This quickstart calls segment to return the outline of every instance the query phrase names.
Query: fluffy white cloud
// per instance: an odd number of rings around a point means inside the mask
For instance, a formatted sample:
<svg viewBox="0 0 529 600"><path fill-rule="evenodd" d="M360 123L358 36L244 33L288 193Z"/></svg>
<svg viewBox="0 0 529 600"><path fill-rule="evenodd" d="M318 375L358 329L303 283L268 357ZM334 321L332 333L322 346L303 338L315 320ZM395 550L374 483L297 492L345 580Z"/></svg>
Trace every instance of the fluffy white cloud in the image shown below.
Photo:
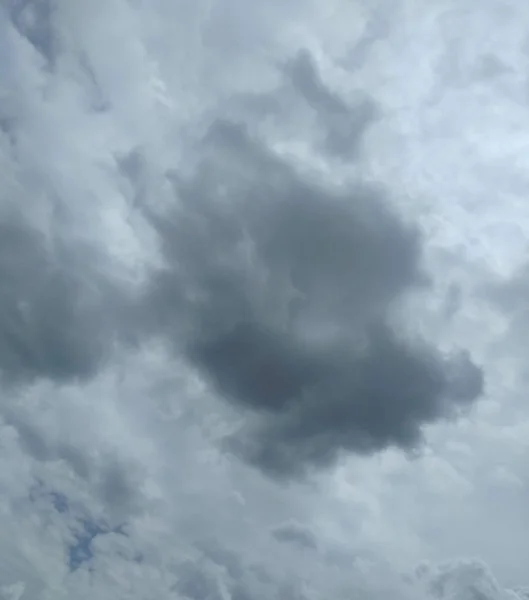
<svg viewBox="0 0 529 600"><path fill-rule="evenodd" d="M0 5L0 521L0 599L21 600L76 598L294 599L365 598L508 600L526 598L529 514L526 503L529 434L523 328L527 325L527 208L524 153L528 132L526 57L529 11L518 2L313 1L167 0L1 0Z"/></svg>

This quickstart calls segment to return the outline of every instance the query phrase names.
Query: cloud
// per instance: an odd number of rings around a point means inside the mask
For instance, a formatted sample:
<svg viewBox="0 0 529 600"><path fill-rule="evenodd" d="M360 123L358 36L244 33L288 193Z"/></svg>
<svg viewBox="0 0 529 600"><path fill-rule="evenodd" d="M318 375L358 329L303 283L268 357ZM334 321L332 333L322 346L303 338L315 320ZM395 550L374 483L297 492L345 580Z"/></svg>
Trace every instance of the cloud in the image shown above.
<svg viewBox="0 0 529 600"><path fill-rule="evenodd" d="M104 363L114 344L130 332L122 320L132 304L116 283L98 271L96 264L98 251L83 244L80 240L72 241L53 234L49 236L17 216L4 218L0 226L0 276L3 282L0 321L0 371L6 383L30 382L36 378L49 378L60 382L93 376Z"/></svg>
<svg viewBox="0 0 529 600"><path fill-rule="evenodd" d="M454 561L433 566L423 565L417 569L418 578L426 583L426 587L433 598L446 599L456 597L463 599L504 600L516 600L524 598L523 591L518 592L503 589L487 567L480 560L468 560Z"/></svg>
<svg viewBox="0 0 529 600"><path fill-rule="evenodd" d="M451 415L454 408L472 403L483 391L483 375L466 354L446 358L431 345L407 341L390 322L391 307L402 295L426 282L421 269L420 239L414 229L402 223L380 191L366 185L336 190L300 173L236 125L224 122L215 125L204 143L206 157L192 178L174 181L180 207L171 214L153 218L167 263L156 279L147 310L155 314L178 352L184 352L222 398L250 412L247 430L238 431L227 443L232 451L271 474L279 476L301 474L308 468L333 463L341 451L373 452L394 444L409 450L420 442L422 425Z"/></svg>
<svg viewBox="0 0 529 600"><path fill-rule="evenodd" d="M50 0L16 0L7 3L12 22L22 36L26 38L43 57L48 61L52 61L55 53L54 48L56 41L52 32L53 24L53 8Z"/></svg>
<svg viewBox="0 0 529 600"><path fill-rule="evenodd" d="M356 96L350 104L326 86L322 80L311 54L306 50L300 52L284 66L285 75L295 90L307 103L314 111L325 132L325 137L322 145L325 152L349 160L353 159L358 156L363 137L366 131L379 114L375 102L367 96L357 92Z"/></svg>
<svg viewBox="0 0 529 600"><path fill-rule="evenodd" d="M201 0L186 4L170 2L9 0L0 7L0 454L0 597L12 600L158 598L257 600L273 597L296 600L477 598L495 600L518 597L506 588L526 578L527 419L514 348L497 326L523 310L523 294L493 317L468 289L500 265L512 267L526 242L523 150L527 125L524 65L516 46L528 27L520 2L501 15L489 0L464 10L453 0L438 0L418 8L414 1L349 2ZM485 57L495 55L503 69L497 77L476 77ZM453 57L463 65L452 78ZM481 561L445 557L481 555Z"/></svg>
<svg viewBox="0 0 529 600"><path fill-rule="evenodd" d="M486 300L492 308L498 311L506 325L505 333L515 348L517 345L523 353L524 341L523 333L529 318L529 313L527 309L527 304L529 297L529 268L525 263L509 275L496 277L494 281L481 286L479 290L480 296Z"/></svg>
<svg viewBox="0 0 529 600"><path fill-rule="evenodd" d="M294 522L288 522L282 524L274 529L272 532L274 538L281 542L296 544L301 547L314 550L317 549L317 543L314 535L309 529L298 523Z"/></svg>

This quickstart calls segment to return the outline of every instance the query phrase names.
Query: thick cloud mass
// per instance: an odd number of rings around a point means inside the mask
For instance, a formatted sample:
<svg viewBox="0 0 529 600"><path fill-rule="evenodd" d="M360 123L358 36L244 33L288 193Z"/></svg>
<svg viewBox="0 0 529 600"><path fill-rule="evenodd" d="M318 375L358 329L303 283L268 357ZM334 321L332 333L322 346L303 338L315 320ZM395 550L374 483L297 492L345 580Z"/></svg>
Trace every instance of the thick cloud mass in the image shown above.
<svg viewBox="0 0 529 600"><path fill-rule="evenodd" d="M113 344L134 334L134 324L125 320L133 304L116 281L112 281L98 269L97 260L104 260L104 254L78 240L64 239L52 232L48 235L25 222L23 217L9 216L0 223L0 278L2 285L0 292L1 303L0 324L0 371L6 383L30 382L37 378L46 378L59 381L82 379L92 376L104 365Z"/></svg>
<svg viewBox="0 0 529 600"><path fill-rule="evenodd" d="M74 273L70 274L51 257L47 256L47 249L41 235L24 224L5 222L0 225L0 277L2 281L2 315L0 323L0 367L7 378L16 380L41 376L59 379L92 374L96 368L101 350L93 328L96 322L85 322L80 313L81 296L80 282Z"/></svg>
<svg viewBox="0 0 529 600"><path fill-rule="evenodd" d="M363 186L336 190L300 173L233 124L219 122L205 141L205 152L222 157L200 161L194 175L174 185L181 207L167 218L157 221L167 262L153 293L152 310L172 332L174 348L183 351L210 382L215 393L255 414L248 416L248 425L227 442L229 448L266 471L278 475L301 473L306 467L327 465L342 449L369 453L393 445L412 449L421 438L421 425L451 414L452 409L470 402L482 393L482 373L465 355L445 359L435 348L405 340L388 324L392 305L402 294L425 282L420 266L420 241L416 232L399 220L380 191Z"/></svg>

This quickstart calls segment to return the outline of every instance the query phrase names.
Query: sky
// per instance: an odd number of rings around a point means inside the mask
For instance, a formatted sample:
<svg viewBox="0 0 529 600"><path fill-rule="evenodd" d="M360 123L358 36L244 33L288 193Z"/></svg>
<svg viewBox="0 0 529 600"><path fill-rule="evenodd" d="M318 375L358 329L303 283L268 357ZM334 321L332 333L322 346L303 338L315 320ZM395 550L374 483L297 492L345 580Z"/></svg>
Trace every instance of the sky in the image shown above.
<svg viewBox="0 0 529 600"><path fill-rule="evenodd" d="M529 598L529 413L524 329L529 328L529 161L529 8L517 0L253 0L0 0L0 599L5 600L164 600L524 600Z"/></svg>

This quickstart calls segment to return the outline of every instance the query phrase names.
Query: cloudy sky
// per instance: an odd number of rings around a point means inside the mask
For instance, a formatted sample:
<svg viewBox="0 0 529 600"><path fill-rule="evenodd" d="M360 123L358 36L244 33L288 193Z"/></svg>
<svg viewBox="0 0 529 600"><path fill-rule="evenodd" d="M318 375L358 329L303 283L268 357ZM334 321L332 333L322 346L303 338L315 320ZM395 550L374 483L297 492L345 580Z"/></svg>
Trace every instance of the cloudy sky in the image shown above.
<svg viewBox="0 0 529 600"><path fill-rule="evenodd" d="M529 378L524 341L529 322L529 8L518 0L89 0L0 0L0 599L5 600L163 600L520 600L529 598Z"/></svg>

